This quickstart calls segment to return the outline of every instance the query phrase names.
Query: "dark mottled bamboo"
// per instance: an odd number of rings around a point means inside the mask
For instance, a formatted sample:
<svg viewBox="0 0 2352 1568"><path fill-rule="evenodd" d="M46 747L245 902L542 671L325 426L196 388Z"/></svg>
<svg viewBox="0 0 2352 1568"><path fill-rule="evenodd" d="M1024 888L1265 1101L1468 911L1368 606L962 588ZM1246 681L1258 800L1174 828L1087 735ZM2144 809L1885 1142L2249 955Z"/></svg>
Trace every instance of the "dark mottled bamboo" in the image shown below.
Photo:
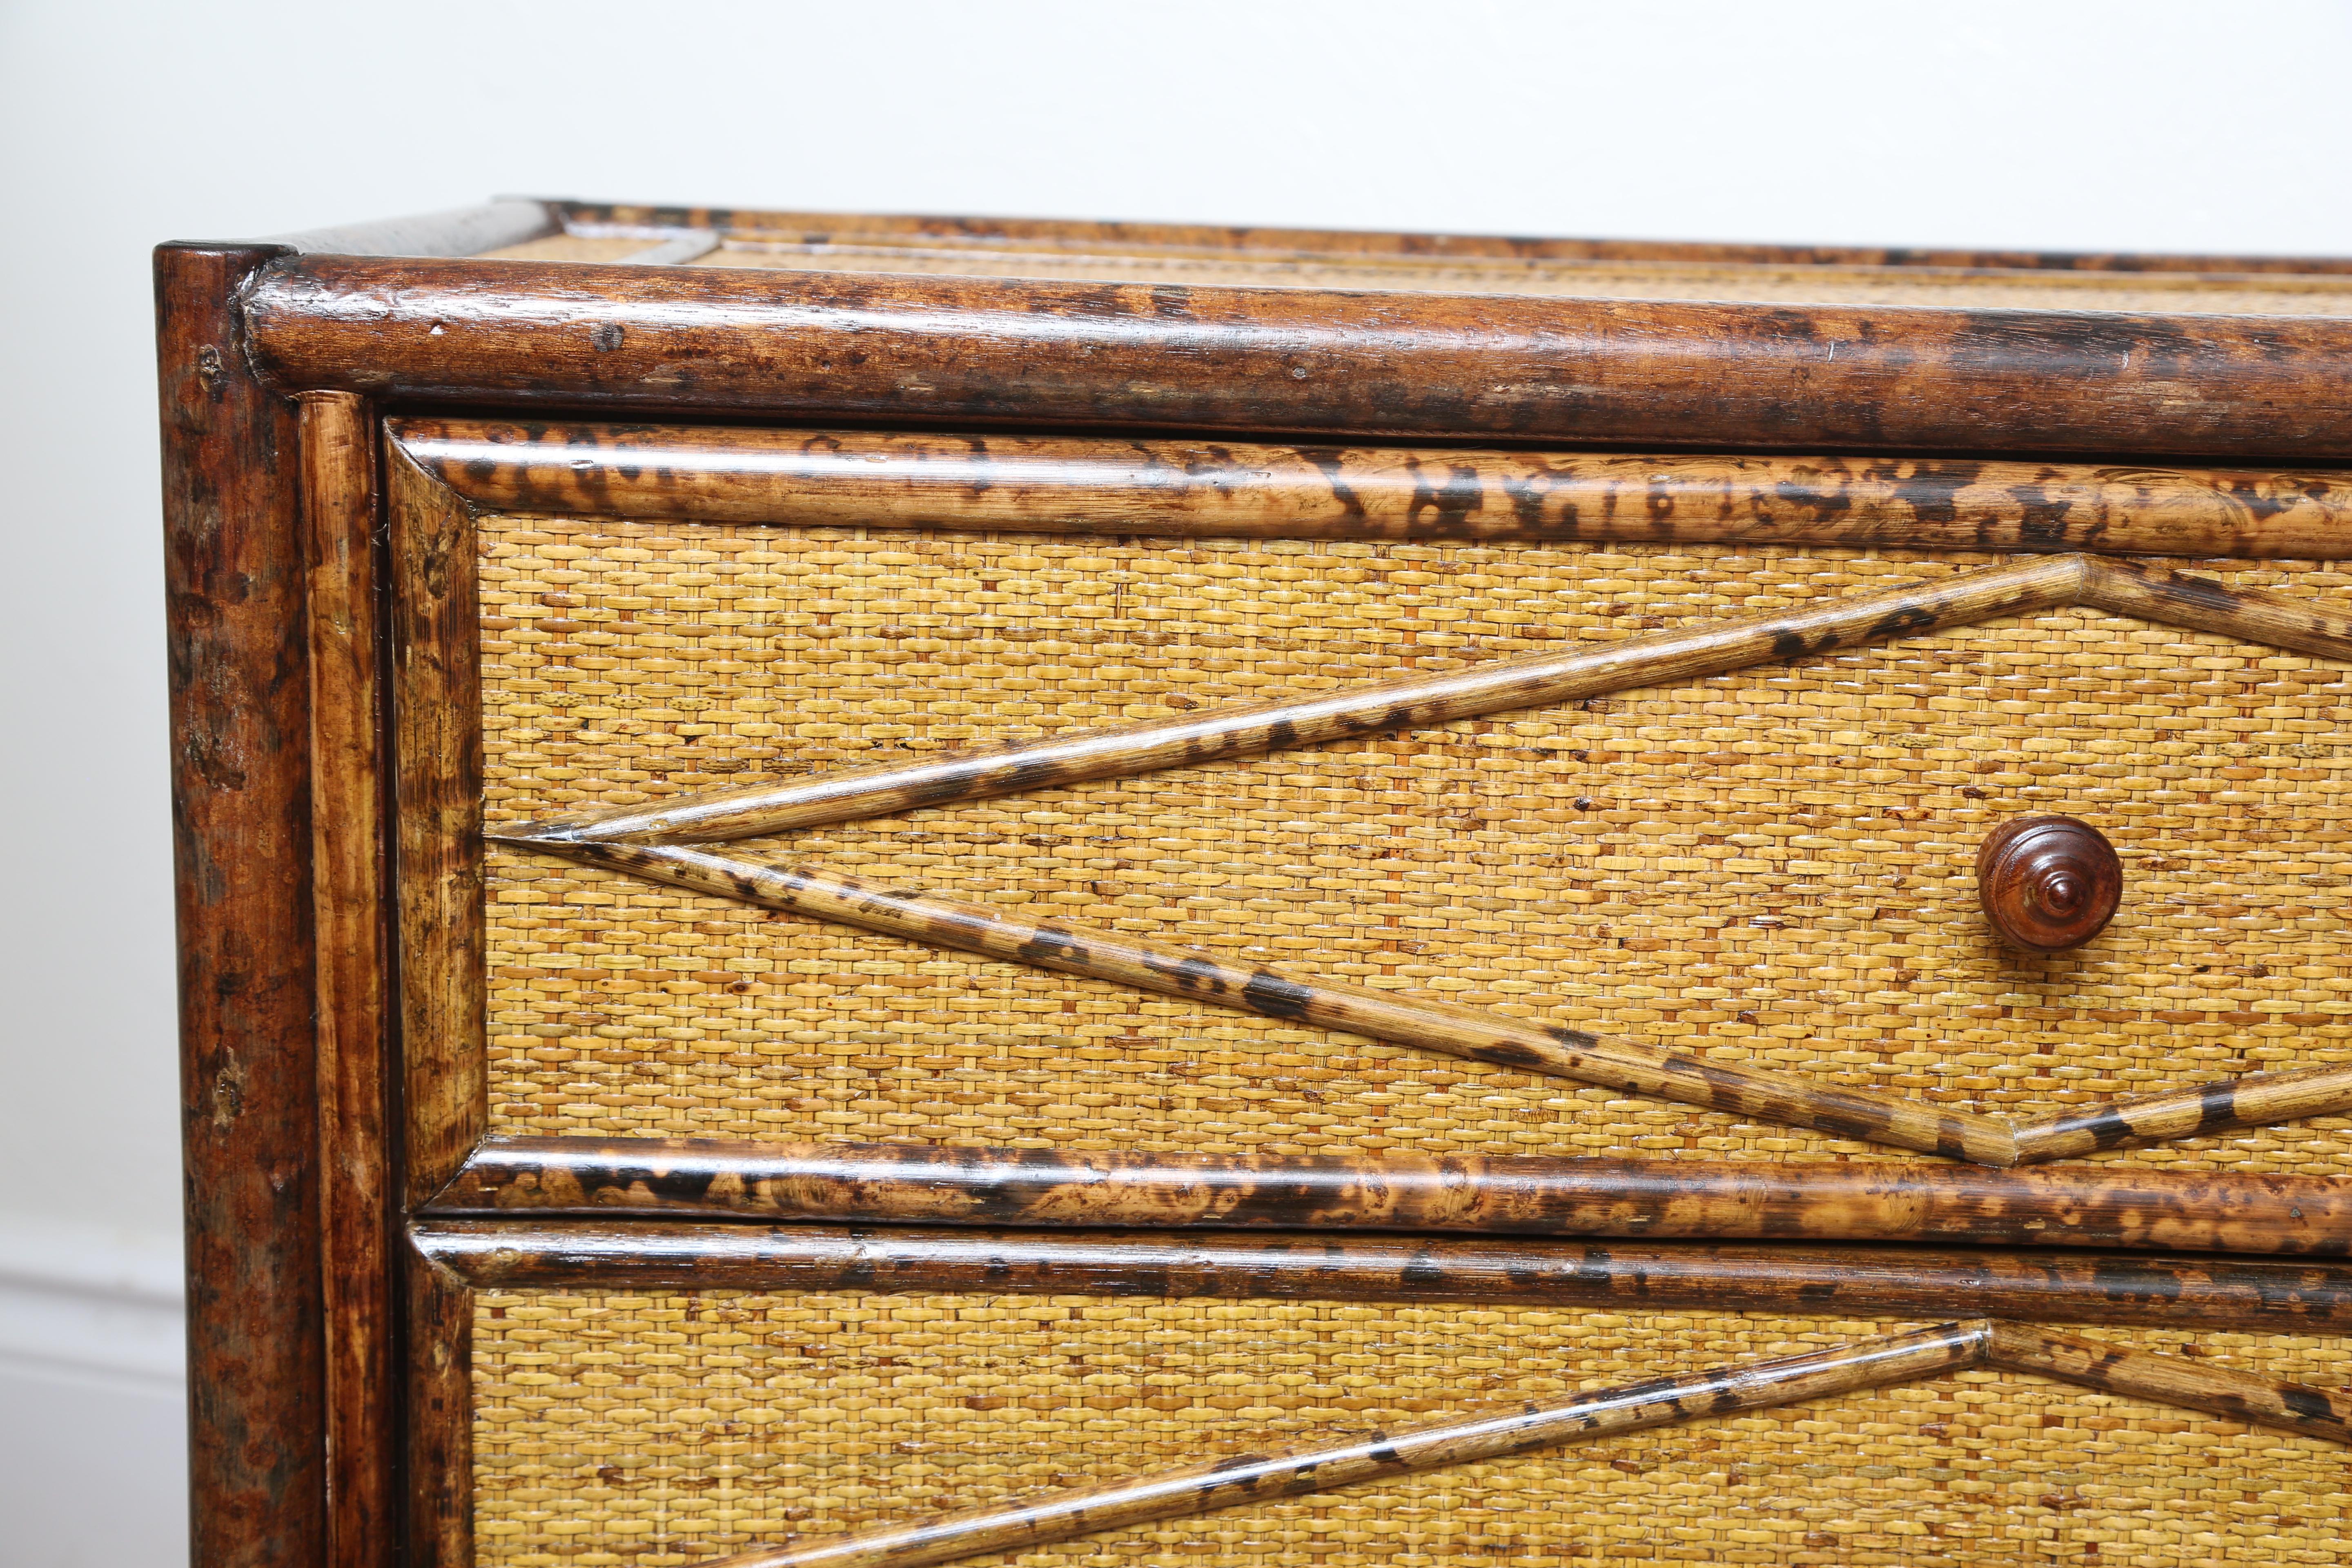
<svg viewBox="0 0 2352 1568"><path fill-rule="evenodd" d="M2337 660L2352 658L2352 618L2325 601L2231 587L2211 580L2126 562L2101 561L2086 573L2079 602L2087 606L2149 621Z"/></svg>
<svg viewBox="0 0 2352 1568"><path fill-rule="evenodd" d="M851 214L560 200L551 203L575 231L715 228L747 237L787 237L803 243L877 242L1002 245L1149 252L1270 253L1425 261L1492 258L1525 261L1632 261L1764 265L2023 269L2128 273L2352 273L2352 260L2330 258L1815 246L1451 234L969 216Z"/></svg>
<svg viewBox="0 0 2352 1568"><path fill-rule="evenodd" d="M562 409L717 410L796 418L1313 432L1768 449L2100 453L2232 461L2327 462L2352 456L2352 324L2334 319L1544 298L424 258L294 256L273 265L245 298L257 366L283 390L351 390L384 398Z"/></svg>
<svg viewBox="0 0 2352 1568"><path fill-rule="evenodd" d="M1508 1156L1071 1153L1048 1150L862 1143L761 1144L722 1140L492 1136L426 1209L436 1215L551 1215L1024 1226L1431 1231L1505 1235L1735 1238L2211 1250L2335 1257L2352 1249L2352 1186L2331 1177L2231 1174L2117 1168L1996 1171L1972 1165L1662 1161Z"/></svg>
<svg viewBox="0 0 2352 1568"><path fill-rule="evenodd" d="M405 1194L419 1203L449 1180L487 1128L486 1001L481 872L482 742L476 531L464 502L394 453L385 466L392 647L393 758L399 806L394 821L396 849Z"/></svg>
<svg viewBox="0 0 2352 1568"><path fill-rule="evenodd" d="M1991 1120L1871 1090L1817 1084L1790 1075L1713 1061L1689 1053L1325 979L1302 979L1269 967L1232 962L1215 953L1067 922L1031 921L988 905L859 879L810 863L786 868L719 855L690 846L544 839L524 830L500 830L494 839L660 882L925 942L1450 1054L1523 1071L1544 1073L1773 1121L1995 1165L2014 1163L2009 1130Z"/></svg>
<svg viewBox="0 0 2352 1568"><path fill-rule="evenodd" d="M379 664L376 424L366 403L347 394L320 393L299 399L310 694L312 904L317 950L318 1160L325 1345L329 1549L325 1568L388 1568L396 1541L394 1209L387 1087L390 1009Z"/></svg>
<svg viewBox="0 0 2352 1568"><path fill-rule="evenodd" d="M2249 1075L2126 1099L2084 1110L2038 1119L2013 1127L2018 1163L2048 1161L2113 1148L2198 1136L2352 1110L2352 1064L2336 1064Z"/></svg>
<svg viewBox="0 0 2352 1568"><path fill-rule="evenodd" d="M2064 605L2077 596L2092 563L2087 556L2067 556L1990 569L1743 621L1702 624L1565 654L1545 653L1474 666L1467 669L1340 687L1327 692L1219 707L1203 712L989 747L963 749L912 762L835 771L807 779L709 793L657 805L533 825L525 831L541 842L648 839L704 842L752 837L1109 777L1124 777L1326 741L1411 728L1678 680Z"/></svg>
<svg viewBox="0 0 2352 1568"><path fill-rule="evenodd" d="M704 1568L920 1568L977 1554L1022 1552L1108 1530L1322 1491L1403 1474L1506 1457L1564 1443L1791 1404L1931 1377L1983 1364L1993 1325L1977 1321L1859 1341L1830 1350L1679 1373L1474 1419L1389 1434L1377 1431L1309 1450L1226 1457L1137 1479L965 1510L909 1523L707 1560Z"/></svg>
<svg viewBox="0 0 2352 1568"><path fill-rule="evenodd" d="M1994 1323L1986 1362L1999 1368L2039 1373L2091 1388L2170 1405L2206 1411L2237 1420L2343 1444L2352 1443L2352 1394L2297 1384L2275 1382L2212 1363L2156 1353L2020 1323Z"/></svg>
<svg viewBox="0 0 2352 1568"><path fill-rule="evenodd" d="M763 836L903 811L1144 773L1688 679L1760 664L2078 603L2328 658L2352 659L2352 619L2322 605L2077 555L2010 565L1745 621L1664 631L1574 653L1532 655L1452 671L1294 695L1112 728L949 752L917 761L836 770L808 778L710 792L661 805L541 822L522 830L551 847L558 841L663 839L693 843Z"/></svg>
<svg viewBox="0 0 2352 1568"><path fill-rule="evenodd" d="M297 409L253 379L236 300L277 247L161 246L153 258L163 437L163 489L186 1233L192 1554L208 1568L316 1568L328 1553L314 961L304 544ZM225 100L190 117L186 133L230 145L213 127Z"/></svg>
<svg viewBox="0 0 2352 1568"><path fill-rule="evenodd" d="M393 433L413 460L479 507L494 510L742 522L1124 535L1470 541L1659 542L2326 559L2352 535L2352 489L2337 473L2104 467L1941 458L1544 453L1004 435L523 423L416 416L395 421Z"/></svg>
<svg viewBox="0 0 2352 1568"><path fill-rule="evenodd" d="M508 1220L420 1220L411 1229L421 1251L477 1289L814 1290L1508 1303L1608 1310L1768 1311L1807 1316L1927 1319L1954 1312L2037 1321L2338 1334L2352 1327L2352 1265L2330 1260L1810 1244L1402 1237L1283 1233L1102 1233L637 1221Z"/></svg>

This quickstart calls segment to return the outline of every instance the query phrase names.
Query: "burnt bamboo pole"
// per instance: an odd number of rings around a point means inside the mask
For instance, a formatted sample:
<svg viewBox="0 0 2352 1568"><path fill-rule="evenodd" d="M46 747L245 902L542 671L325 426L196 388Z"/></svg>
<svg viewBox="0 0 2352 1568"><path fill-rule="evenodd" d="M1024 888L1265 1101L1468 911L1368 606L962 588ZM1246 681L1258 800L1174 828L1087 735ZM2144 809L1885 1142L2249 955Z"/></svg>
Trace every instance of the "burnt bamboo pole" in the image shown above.
<svg viewBox="0 0 2352 1568"><path fill-rule="evenodd" d="M425 1218L410 1227L421 1255L475 1289L723 1289L1258 1299L1519 1305L1612 1310L1763 1311L1801 1316L1926 1319L1954 1312L2047 1322L2126 1324L2326 1334L2352 1329L2352 1265L2330 1259L2254 1259L2227 1256L1814 1244L1420 1237L1301 1233L1058 1232L878 1226Z"/></svg>
<svg viewBox="0 0 2352 1568"><path fill-rule="evenodd" d="M2212 580L2127 562L2096 561L2088 565L2078 604L2155 623L2205 632L2331 659L2352 659L2352 619L2320 600L2231 587Z"/></svg>
<svg viewBox="0 0 2352 1568"><path fill-rule="evenodd" d="M2029 1324L2005 1321L1993 1323L1986 1364L2008 1370L2033 1372L2100 1391L2211 1413L2244 1422L2345 1444L2352 1444L2352 1394L2296 1384L2279 1383L2227 1367L2066 1334Z"/></svg>
<svg viewBox="0 0 2352 1568"><path fill-rule="evenodd" d="M561 855L585 865L927 943L1446 1053L1522 1071L1538 1072L1825 1132L1997 1165L2015 1163L2010 1131L2000 1121L1872 1090L1818 1084L1792 1075L1713 1061L1688 1053L1325 979L1301 979L1269 967L1232 963L1213 952L1067 922L1037 922L987 905L853 878L813 864L779 868L679 845L548 838L525 828L493 831L496 841Z"/></svg>
<svg viewBox="0 0 2352 1568"><path fill-rule="evenodd" d="M880 1143L755 1143L727 1140L491 1136L425 1211L436 1216L543 1215L1099 1228L1216 1228L1455 1232L1498 1235L1853 1241L2207 1250L2337 1258L2352 1248L2352 1186L2333 1177L2227 1174L2123 1168L1996 1171L1970 1164L1701 1162L1513 1156L1070 1153L1049 1150Z"/></svg>
<svg viewBox="0 0 2352 1568"><path fill-rule="evenodd" d="M2331 658L2352 659L2352 618L2316 603L2074 554L1999 567L1749 620L1668 630L1570 654L1542 653L1441 673L1350 686L1099 730L954 751L919 761L837 770L804 779L712 792L653 806L551 820L523 829L543 842L655 839L715 843L1097 780L1121 777L1677 681L2078 603Z"/></svg>
<svg viewBox="0 0 2352 1568"><path fill-rule="evenodd" d="M268 267L243 298L256 365L273 387L524 408L713 411L796 419L1322 433L1727 449L2109 453L2178 460L2328 462L2352 456L2352 411L2340 394L2352 367L2352 326L2319 318L1514 297L466 259L290 256Z"/></svg>
<svg viewBox="0 0 2352 1568"><path fill-rule="evenodd" d="M1674 629L1568 654L1542 653L1447 672L1361 684L1101 730L955 752L911 763L841 770L799 781L710 793L651 807L540 823L524 830L550 849L561 843L649 839L708 842L764 835L1105 778L1129 776L1257 752L1415 727L1704 676L2069 604L2079 595L2092 562L2072 555L1970 573L1934 584L1912 584L1748 620Z"/></svg>
<svg viewBox="0 0 2352 1568"><path fill-rule="evenodd" d="M154 258L163 487L187 1279L191 1555L209 1568L315 1568L329 1556L325 1322L320 1277L316 952L311 877L313 804L299 422L297 407L255 381L237 302L255 274L284 252L278 246L184 243L158 247ZM213 117L198 115L185 132L204 138Z"/></svg>
<svg viewBox="0 0 2352 1568"><path fill-rule="evenodd" d="M2012 1125L2016 1163L2041 1162L2125 1146L2190 1137L2352 1110L2352 1064L2325 1064L2303 1068L2258 1073L2120 1100L2083 1111L2067 1112Z"/></svg>
<svg viewBox="0 0 2352 1568"><path fill-rule="evenodd" d="M2340 472L2125 467L1950 458L1542 452L960 433L650 426L405 416L390 427L409 458L481 510L729 522L1120 536L1686 543L2328 559L2352 534L2352 486Z"/></svg>
<svg viewBox="0 0 2352 1568"><path fill-rule="evenodd" d="M324 1369L330 1568L383 1568L399 1511L394 1477L394 1277L391 1131L388 1120L389 975L376 538L380 498L374 414L362 398L323 392L299 399L310 677L311 892L317 953L318 1164L323 1316L327 1324Z"/></svg>
<svg viewBox="0 0 2352 1568"><path fill-rule="evenodd" d="M997 1503L847 1535L706 1560L705 1568L919 1568L987 1552L1022 1552L1113 1529L1317 1492L1433 1468L1499 1458L1559 1444L1797 1403L1926 1378L1984 1364L1993 1325L1976 1321L1873 1338L1820 1352L1751 1362L1580 1394L1561 1403L1272 1455L1244 1455L1188 1466L1134 1480L1072 1489L1010 1503Z"/></svg>
<svg viewBox="0 0 2352 1568"><path fill-rule="evenodd" d="M999 216L825 213L556 199L549 203L572 232L688 228L723 229L730 238L815 244L876 243L1055 248L1213 255L1266 253L1355 258L1383 258L1404 263L1490 259L1532 262L1628 260L1819 267L2033 269L2062 274L2323 274L2352 272L2352 259L2304 256L2248 256L1823 246L1420 233Z"/></svg>

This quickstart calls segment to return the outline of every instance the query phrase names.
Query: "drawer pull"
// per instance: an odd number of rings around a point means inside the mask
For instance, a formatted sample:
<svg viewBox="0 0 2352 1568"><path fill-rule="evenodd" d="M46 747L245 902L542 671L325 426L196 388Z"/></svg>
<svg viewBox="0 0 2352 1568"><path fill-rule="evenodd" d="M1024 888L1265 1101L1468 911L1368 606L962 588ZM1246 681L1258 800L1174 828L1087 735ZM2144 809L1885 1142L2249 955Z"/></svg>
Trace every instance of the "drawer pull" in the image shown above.
<svg viewBox="0 0 2352 1568"><path fill-rule="evenodd" d="M2010 946L2047 954L2080 946L2096 937L2115 913L2121 893L2121 865L2112 845L2095 826L2072 816L2050 815L2016 818L1994 829L1982 843L1976 864L1980 905L1994 931Z"/></svg>

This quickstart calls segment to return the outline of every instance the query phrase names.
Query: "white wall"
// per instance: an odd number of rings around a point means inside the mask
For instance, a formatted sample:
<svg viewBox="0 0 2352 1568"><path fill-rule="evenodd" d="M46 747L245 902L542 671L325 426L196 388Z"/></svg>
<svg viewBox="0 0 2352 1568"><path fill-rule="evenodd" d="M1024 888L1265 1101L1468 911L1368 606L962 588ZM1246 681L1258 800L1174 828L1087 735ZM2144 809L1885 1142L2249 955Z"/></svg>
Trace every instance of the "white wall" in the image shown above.
<svg viewBox="0 0 2352 1568"><path fill-rule="evenodd" d="M1392 0L976 4L418 0L394 8L304 0L0 0L0 177L5 180L0 441L6 551L0 574L0 1568L164 1563L176 1556L169 1280L177 1206L161 619L147 247L158 239L265 234L520 193L849 209L957 211L1636 237L2352 253L2351 150L2336 81L2352 49L2352 6L2340 0L1760 4L1404 4ZM143 1514L78 1489L154 1472Z"/></svg>

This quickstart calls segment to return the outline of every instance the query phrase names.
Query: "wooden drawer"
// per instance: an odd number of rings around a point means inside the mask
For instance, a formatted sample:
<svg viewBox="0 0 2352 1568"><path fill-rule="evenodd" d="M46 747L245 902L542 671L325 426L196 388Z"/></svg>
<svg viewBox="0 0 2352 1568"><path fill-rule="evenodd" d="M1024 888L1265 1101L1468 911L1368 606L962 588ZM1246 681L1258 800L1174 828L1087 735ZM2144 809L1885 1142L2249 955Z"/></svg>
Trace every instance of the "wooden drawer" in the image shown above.
<svg viewBox="0 0 2352 1568"><path fill-rule="evenodd" d="M2160 258L2153 268L1468 241L1020 229L577 208L471 218L476 259L371 258L368 243L163 252L183 820L203 1561L336 1564L1035 1562L2336 1562L2341 1553L2352 1118L2350 607L2331 547L2347 520L2344 273ZM2120 867L2120 896L2049 952L2019 946L2020 894L1989 897L1988 838L2053 816L2081 824L2063 878ZM825 1556L817 1540L1208 1464L1156 1504L1091 1498L932 1543Z"/></svg>

